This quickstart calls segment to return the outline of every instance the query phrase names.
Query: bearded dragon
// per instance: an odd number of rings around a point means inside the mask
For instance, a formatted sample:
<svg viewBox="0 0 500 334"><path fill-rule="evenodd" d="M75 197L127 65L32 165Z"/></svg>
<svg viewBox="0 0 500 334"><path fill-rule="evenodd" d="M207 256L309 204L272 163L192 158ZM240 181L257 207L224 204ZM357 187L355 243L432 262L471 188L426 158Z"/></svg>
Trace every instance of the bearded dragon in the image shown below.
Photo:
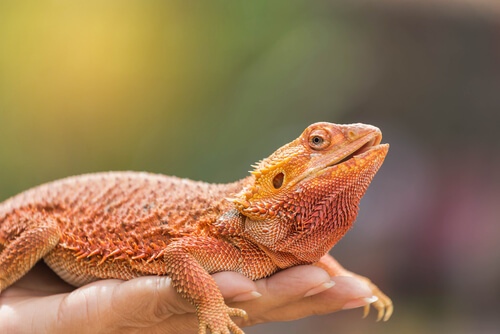
<svg viewBox="0 0 500 334"><path fill-rule="evenodd" d="M132 172L112 172L82 175L52 182L26 191L0 204L0 292L24 276L41 258L65 281L75 286L81 286L100 279L114 278L127 280L146 275L167 275L180 295L196 306L200 334L209 330L213 333L244 333L229 317L234 316L246 317L246 311L227 306L211 274L222 271L235 271L255 280L266 277L282 269L303 264L315 264L324 269L332 276L343 275L354 276L368 283L378 300L372 304L378 311L378 318L389 319L393 309L391 300L366 278L348 271L326 253L351 227L356 217L360 200L388 152L388 144L381 144L381 132L377 127L361 124L339 125L323 122L310 125L299 137L256 165L250 176L231 184L211 184L155 174Z"/></svg>

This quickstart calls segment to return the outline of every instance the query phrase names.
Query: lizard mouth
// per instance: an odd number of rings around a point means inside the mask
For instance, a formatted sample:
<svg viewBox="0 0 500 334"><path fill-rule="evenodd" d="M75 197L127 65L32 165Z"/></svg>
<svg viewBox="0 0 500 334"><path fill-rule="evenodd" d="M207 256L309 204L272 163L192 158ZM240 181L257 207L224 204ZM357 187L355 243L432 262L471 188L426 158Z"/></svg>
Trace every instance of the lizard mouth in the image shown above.
<svg viewBox="0 0 500 334"><path fill-rule="evenodd" d="M335 160L326 165L324 168L336 166L348 161L355 157L361 157L365 153L369 151L375 150L388 144L381 144L382 135L379 133L374 133L359 139L343 149L346 151L346 155Z"/></svg>

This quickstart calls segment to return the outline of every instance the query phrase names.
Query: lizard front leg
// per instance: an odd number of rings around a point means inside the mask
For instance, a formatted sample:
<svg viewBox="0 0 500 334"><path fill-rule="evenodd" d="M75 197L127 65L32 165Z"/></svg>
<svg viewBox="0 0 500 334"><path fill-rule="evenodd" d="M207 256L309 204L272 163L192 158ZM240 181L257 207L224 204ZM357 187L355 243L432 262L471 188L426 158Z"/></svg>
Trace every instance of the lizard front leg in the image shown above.
<svg viewBox="0 0 500 334"><path fill-rule="evenodd" d="M208 237L186 237L173 242L169 245L164 255L167 273L178 293L195 305L199 324L199 334L205 334L208 328L212 334L229 334L229 330L236 334L244 334L242 330L231 320L230 316L239 316L247 318L247 314L244 310L228 307L225 303L222 295L210 273L221 271L237 271L241 261L241 255L238 249L225 241Z"/></svg>
<svg viewBox="0 0 500 334"><path fill-rule="evenodd" d="M340 265L333 257L326 253L318 262L314 264L314 265L327 271L330 276L348 276L356 278L366 283L372 291L374 296L378 297L378 300L371 304L378 312L377 321L382 320L387 321L391 316L393 312L393 304L390 298L381 291L376 285L372 283L370 279L347 270ZM370 308L370 303L364 307L364 318L368 315Z"/></svg>

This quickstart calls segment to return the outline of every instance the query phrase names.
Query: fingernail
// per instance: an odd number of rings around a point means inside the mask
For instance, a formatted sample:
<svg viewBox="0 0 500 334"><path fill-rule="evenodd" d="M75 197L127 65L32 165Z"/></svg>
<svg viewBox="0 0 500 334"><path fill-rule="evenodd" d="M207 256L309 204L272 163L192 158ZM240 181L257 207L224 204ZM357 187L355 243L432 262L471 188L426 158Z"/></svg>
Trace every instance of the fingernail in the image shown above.
<svg viewBox="0 0 500 334"><path fill-rule="evenodd" d="M373 296L369 298L360 298L351 300L346 303L342 308L343 309L349 309L361 307L372 303L378 300L378 298L377 296Z"/></svg>
<svg viewBox="0 0 500 334"><path fill-rule="evenodd" d="M239 302L252 300L258 298L262 296L259 292L255 291L251 291L249 292L243 293L236 296L231 299L232 302Z"/></svg>
<svg viewBox="0 0 500 334"><path fill-rule="evenodd" d="M330 288L334 286L335 284L335 282L333 281L329 281L331 282L324 283L308 291L304 296L305 297L311 296L317 294Z"/></svg>

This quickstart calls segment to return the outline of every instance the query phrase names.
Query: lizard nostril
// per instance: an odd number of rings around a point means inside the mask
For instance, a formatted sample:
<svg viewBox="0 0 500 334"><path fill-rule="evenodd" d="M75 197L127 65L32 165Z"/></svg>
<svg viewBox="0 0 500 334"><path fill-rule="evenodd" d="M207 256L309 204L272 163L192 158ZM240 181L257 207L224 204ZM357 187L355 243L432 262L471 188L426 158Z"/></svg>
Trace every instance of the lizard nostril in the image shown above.
<svg viewBox="0 0 500 334"><path fill-rule="evenodd" d="M275 189L279 189L282 185L284 180L284 174L281 172L274 177L273 181L273 185Z"/></svg>

